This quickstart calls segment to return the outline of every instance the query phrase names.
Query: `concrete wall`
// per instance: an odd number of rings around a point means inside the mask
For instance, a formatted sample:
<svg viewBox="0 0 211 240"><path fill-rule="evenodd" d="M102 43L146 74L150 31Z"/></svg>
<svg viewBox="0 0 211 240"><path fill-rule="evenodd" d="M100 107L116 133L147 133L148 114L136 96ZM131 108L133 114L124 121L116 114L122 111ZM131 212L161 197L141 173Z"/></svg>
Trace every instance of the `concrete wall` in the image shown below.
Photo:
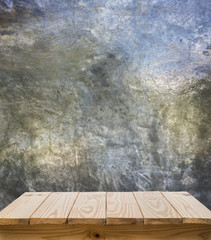
<svg viewBox="0 0 211 240"><path fill-rule="evenodd" d="M25 191L130 191L137 190L188 191L210 208L211 182L210 133L211 111L210 105L211 97L211 30L211 10L210 1L204 0L92 0L58 1L42 0L0 1L0 209Z"/></svg>

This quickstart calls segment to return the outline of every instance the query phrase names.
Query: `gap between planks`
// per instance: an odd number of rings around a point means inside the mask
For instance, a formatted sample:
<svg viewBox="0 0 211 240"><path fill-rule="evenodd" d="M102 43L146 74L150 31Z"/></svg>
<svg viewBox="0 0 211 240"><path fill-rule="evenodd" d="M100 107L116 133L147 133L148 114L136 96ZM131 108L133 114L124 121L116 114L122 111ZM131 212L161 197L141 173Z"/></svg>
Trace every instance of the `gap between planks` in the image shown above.
<svg viewBox="0 0 211 240"><path fill-rule="evenodd" d="M29 223L29 219L32 214L45 200L50 194L50 192L26 192L23 194L0 212L0 225L17 225L15 224L24 225L28 225Z"/></svg>
<svg viewBox="0 0 211 240"><path fill-rule="evenodd" d="M195 224L211 224L211 211L200 202L197 199L187 192L161 192L164 197L172 204L177 211L182 217L182 222L188 224L194 223Z"/></svg>
<svg viewBox="0 0 211 240"><path fill-rule="evenodd" d="M143 224L144 220L143 216L140 210L133 193L131 192L108 192L107 195L107 212L106 221L107 225L116 224Z"/></svg>
<svg viewBox="0 0 211 240"><path fill-rule="evenodd" d="M177 224L182 223L182 219L180 215L175 209L159 191L155 191L151 192L133 192L134 196L141 211L144 217L144 224Z"/></svg>
<svg viewBox="0 0 211 240"><path fill-rule="evenodd" d="M32 215L30 218L30 224L65 224L67 220L67 218L78 196L78 192L52 192L45 200L37 209Z"/></svg>

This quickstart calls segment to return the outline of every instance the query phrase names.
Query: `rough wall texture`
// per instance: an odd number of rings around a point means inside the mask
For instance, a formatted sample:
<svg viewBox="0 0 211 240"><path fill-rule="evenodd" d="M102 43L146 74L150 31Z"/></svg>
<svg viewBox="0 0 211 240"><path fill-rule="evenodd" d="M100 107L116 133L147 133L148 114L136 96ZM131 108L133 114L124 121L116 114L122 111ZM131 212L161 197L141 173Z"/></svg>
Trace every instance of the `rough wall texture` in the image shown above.
<svg viewBox="0 0 211 240"><path fill-rule="evenodd" d="M211 182L210 133L211 111L210 105L211 97L211 20L211 2L206 0L59 0L1 0L0 5L0 209L25 191L124 191L141 190L188 191L210 208Z"/></svg>

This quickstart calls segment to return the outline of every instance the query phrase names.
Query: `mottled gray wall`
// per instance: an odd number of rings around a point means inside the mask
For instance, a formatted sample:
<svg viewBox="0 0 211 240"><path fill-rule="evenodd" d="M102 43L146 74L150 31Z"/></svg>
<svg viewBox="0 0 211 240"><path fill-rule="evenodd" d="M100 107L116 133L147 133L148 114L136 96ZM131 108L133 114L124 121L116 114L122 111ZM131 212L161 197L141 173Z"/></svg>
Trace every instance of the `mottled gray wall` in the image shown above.
<svg viewBox="0 0 211 240"><path fill-rule="evenodd" d="M0 209L25 191L118 191L155 190L174 191L187 190L209 207L211 207L211 160L210 156L211 84L211 1L206 0L60 0L0 0Z"/></svg>

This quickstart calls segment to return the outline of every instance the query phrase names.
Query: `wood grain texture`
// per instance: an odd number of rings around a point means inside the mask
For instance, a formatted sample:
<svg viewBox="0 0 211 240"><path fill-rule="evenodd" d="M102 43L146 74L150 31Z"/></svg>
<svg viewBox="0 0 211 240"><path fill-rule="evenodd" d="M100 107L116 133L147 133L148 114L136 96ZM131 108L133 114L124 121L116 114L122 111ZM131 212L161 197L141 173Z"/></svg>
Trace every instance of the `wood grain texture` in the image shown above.
<svg viewBox="0 0 211 240"><path fill-rule="evenodd" d="M140 211L137 203L136 200L131 192L108 192L107 195L107 224L139 224L143 223L143 217Z"/></svg>
<svg viewBox="0 0 211 240"><path fill-rule="evenodd" d="M162 240L211 240L211 230L210 225L186 224L178 224L176 225L73 225L75 226L67 225L40 225L16 226L0 226L0 240Z"/></svg>
<svg viewBox="0 0 211 240"><path fill-rule="evenodd" d="M211 224L211 211L190 194L186 192L162 192L163 196L165 196L167 200L168 200L181 216L183 220L183 223L200 223Z"/></svg>
<svg viewBox="0 0 211 240"><path fill-rule="evenodd" d="M71 224L105 224L106 217L105 212L106 214L106 193L104 192L80 192L73 207L68 218L68 223Z"/></svg>
<svg viewBox="0 0 211 240"><path fill-rule="evenodd" d="M66 221L69 214L78 195L78 193L76 192L54 192L56 193L51 193L50 195L40 206L33 214L30 218L30 224L64 224Z"/></svg>
<svg viewBox="0 0 211 240"><path fill-rule="evenodd" d="M50 194L49 192L40 192L42 193L36 192L26 192L14 201L0 212L0 225L7 225L24 224L28 224L29 218L34 212Z"/></svg>
<svg viewBox="0 0 211 240"><path fill-rule="evenodd" d="M103 224L107 223L107 225L116 224L162 224L190 223L211 224L211 211L202 204L187 192L138 192L134 193L128 192L112 192L107 193L107 198L105 192L101 192L79 193L78 197L76 200L77 193L33 193L25 193L0 212L0 225L10 225L22 224L27 225L29 221L33 224L63 224L67 222L70 224Z"/></svg>
<svg viewBox="0 0 211 240"><path fill-rule="evenodd" d="M166 199L160 192L134 192L134 195L140 208L144 218L144 224L175 224L180 223L182 222L182 218Z"/></svg>

